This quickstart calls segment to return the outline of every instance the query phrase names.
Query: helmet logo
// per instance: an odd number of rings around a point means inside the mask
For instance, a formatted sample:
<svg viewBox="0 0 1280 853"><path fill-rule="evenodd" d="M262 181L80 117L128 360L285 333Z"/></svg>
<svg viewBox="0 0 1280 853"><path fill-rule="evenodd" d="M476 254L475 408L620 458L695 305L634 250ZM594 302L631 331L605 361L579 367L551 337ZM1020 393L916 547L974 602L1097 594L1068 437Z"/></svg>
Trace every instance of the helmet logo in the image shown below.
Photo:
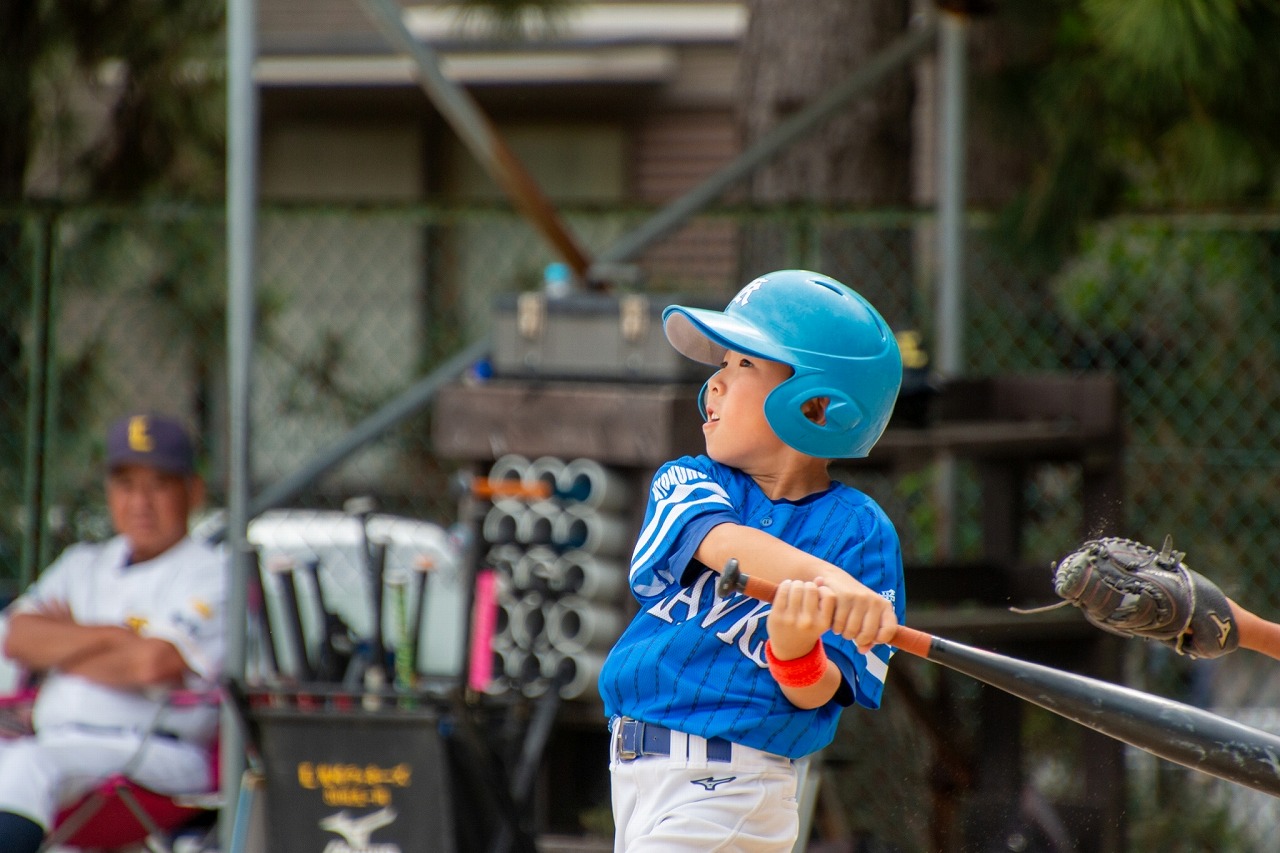
<svg viewBox="0 0 1280 853"><path fill-rule="evenodd" d="M768 281L766 277L762 277L754 280L746 285L734 298L730 304L745 306L749 301L750 297Z"/></svg>

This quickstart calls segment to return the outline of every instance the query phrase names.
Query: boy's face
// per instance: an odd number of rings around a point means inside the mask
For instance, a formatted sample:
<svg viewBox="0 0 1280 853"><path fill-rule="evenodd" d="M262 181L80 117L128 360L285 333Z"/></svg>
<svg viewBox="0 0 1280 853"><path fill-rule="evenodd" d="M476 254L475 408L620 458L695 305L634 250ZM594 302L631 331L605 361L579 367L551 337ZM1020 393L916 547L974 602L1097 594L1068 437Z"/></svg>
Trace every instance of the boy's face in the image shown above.
<svg viewBox="0 0 1280 853"><path fill-rule="evenodd" d="M776 435L766 419L763 408L765 399L774 388L793 374L791 368L783 364L740 353L729 351L716 374L709 381L705 403L708 419L703 428L708 456L717 462L750 471L787 447Z"/></svg>

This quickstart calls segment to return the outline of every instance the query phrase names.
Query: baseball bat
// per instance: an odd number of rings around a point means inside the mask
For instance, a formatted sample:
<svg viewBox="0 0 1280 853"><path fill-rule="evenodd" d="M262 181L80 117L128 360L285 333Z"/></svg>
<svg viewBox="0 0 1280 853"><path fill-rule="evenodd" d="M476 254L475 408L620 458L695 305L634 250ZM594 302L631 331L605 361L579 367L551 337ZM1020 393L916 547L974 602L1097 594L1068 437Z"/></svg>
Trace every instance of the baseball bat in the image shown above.
<svg viewBox="0 0 1280 853"><path fill-rule="evenodd" d="M369 581L372 625L368 639L370 659L364 662L359 676L365 687L364 707L371 710L380 706L381 700L379 694L387 682L383 613L384 589L384 576L387 544L383 542L372 542L369 533L369 520L377 506L373 496L357 496L344 501L343 511L358 521L358 554Z"/></svg>
<svg viewBox="0 0 1280 853"><path fill-rule="evenodd" d="M395 631L396 640L394 648L394 689L401 694L399 708L413 708L416 704L414 699L406 694L416 688L415 668L416 664L412 651L413 645L410 629L408 602L410 576L397 573L387 580L392 588L396 620Z"/></svg>
<svg viewBox="0 0 1280 853"><path fill-rule="evenodd" d="M975 648L899 625L892 646L974 678L1101 733L1175 763L1275 796L1280 796L1280 737L1243 725L1198 708L1111 683ZM739 592L764 601L771 601L778 585L741 574L736 560L728 561L717 584L717 593L723 597Z"/></svg>
<svg viewBox="0 0 1280 853"><path fill-rule="evenodd" d="M518 481L500 480L478 477L471 479L468 487L472 496L478 499L498 502L505 499L534 502L551 499L552 489L544 482L526 484Z"/></svg>
<svg viewBox="0 0 1280 853"><path fill-rule="evenodd" d="M377 507L373 496L355 496L346 500L343 505L343 511L357 520L359 527L359 543L358 547L361 553L362 562L368 567L370 555L370 544L368 534L368 519Z"/></svg>
<svg viewBox="0 0 1280 853"><path fill-rule="evenodd" d="M410 647L410 651L415 667L421 667L422 643L422 630L426 609L429 574L435 567L434 561L430 557L422 556L415 561L413 574L414 582L412 613L409 620L410 628L413 632Z"/></svg>
<svg viewBox="0 0 1280 853"><path fill-rule="evenodd" d="M280 670L275 644L275 637L270 624L267 609L262 571L260 549L254 548L250 550L251 562L248 574L247 609L259 634L261 653L272 678L279 678Z"/></svg>
<svg viewBox="0 0 1280 853"><path fill-rule="evenodd" d="M331 682L339 680L349 657L349 651L343 652L338 647L338 638L345 636L347 630L345 624L328 606L320 578L320 559L312 557L304 561L304 565L315 591L322 629L315 667L315 676L319 681Z"/></svg>
<svg viewBox="0 0 1280 853"><path fill-rule="evenodd" d="M278 576L280 584L280 593L285 621L286 633L293 647L297 676L300 681L307 682L314 680L315 674L310 661L302 621L295 579L295 567L292 560L281 560L273 563L269 568Z"/></svg>
<svg viewBox="0 0 1280 853"><path fill-rule="evenodd" d="M373 618L370 641L374 665L385 671L387 652L385 639L384 614L385 572L388 544L380 540L371 544L370 553L370 577Z"/></svg>

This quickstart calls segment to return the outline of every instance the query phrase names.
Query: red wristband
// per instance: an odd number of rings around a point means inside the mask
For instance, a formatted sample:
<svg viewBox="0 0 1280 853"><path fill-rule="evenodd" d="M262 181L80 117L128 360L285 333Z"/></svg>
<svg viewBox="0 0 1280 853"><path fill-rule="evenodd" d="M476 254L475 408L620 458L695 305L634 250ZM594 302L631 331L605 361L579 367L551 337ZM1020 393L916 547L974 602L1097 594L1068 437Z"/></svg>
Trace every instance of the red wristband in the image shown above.
<svg viewBox="0 0 1280 853"><path fill-rule="evenodd" d="M789 660L780 660L774 656L770 641L766 640L765 651L771 674L781 687L804 688L816 683L824 676L828 662L823 642L819 638L812 650L801 657Z"/></svg>

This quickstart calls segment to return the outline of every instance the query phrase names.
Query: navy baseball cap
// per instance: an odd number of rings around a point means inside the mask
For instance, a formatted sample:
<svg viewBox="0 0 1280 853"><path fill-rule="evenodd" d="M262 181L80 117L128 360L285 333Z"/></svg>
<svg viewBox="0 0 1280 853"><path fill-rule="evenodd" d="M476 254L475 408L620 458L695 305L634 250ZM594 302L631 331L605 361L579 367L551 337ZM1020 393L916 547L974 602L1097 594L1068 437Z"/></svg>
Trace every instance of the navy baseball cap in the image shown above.
<svg viewBox="0 0 1280 853"><path fill-rule="evenodd" d="M195 473L193 445L186 429L180 421L166 415L147 413L127 416L113 423L108 429L106 447L106 463L109 471L125 465L142 465L173 474L190 475Z"/></svg>

